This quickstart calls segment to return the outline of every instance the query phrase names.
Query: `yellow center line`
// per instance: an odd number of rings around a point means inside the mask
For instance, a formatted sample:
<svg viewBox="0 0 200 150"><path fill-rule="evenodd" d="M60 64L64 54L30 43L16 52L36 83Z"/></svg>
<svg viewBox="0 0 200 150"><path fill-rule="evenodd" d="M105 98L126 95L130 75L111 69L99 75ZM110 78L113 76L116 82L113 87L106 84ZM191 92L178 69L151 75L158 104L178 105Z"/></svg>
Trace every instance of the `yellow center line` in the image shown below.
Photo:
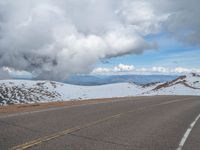
<svg viewBox="0 0 200 150"><path fill-rule="evenodd" d="M186 98L184 99L173 100L171 101L161 103L148 106L139 108L139 109L132 110L125 112L117 114L110 116L104 118L87 124L80 126L78 126L68 129L49 135L39 138L35 140L30 141L20 145L16 146L10 149L13 150L22 150L35 146L44 142L46 142L60 137L76 131L80 130L84 128L89 128L87 127L93 126L106 121L116 118L118 118L123 115L130 113L139 111L144 110L147 108L151 108L152 107L164 105L177 102L182 101L188 100L190 98Z"/></svg>

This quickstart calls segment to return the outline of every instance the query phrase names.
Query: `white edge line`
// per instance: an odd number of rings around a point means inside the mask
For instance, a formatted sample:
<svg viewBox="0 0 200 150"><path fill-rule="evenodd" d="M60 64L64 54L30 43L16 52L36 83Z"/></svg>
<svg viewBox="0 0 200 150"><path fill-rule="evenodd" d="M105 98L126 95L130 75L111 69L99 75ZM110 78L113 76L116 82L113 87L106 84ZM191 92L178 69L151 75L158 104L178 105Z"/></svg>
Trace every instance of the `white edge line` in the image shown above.
<svg viewBox="0 0 200 150"><path fill-rule="evenodd" d="M199 119L200 117L200 113L196 118L190 125L188 129L186 131L179 144L178 148L175 150L182 150L183 147L191 132L193 128Z"/></svg>

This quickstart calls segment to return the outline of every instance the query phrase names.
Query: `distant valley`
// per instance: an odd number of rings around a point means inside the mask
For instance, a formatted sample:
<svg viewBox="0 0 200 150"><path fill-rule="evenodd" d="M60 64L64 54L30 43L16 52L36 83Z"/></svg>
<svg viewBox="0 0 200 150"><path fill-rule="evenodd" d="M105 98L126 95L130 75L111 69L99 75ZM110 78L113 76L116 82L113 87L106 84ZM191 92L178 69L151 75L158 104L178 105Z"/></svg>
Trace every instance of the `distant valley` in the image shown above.
<svg viewBox="0 0 200 150"><path fill-rule="evenodd" d="M70 77L69 76L68 80L64 81L64 83L71 84L80 85L84 85L91 86L108 84L119 83L134 83L138 85L151 83L160 82L165 82L170 81L177 78L179 76L175 75L95 75L75 75Z"/></svg>

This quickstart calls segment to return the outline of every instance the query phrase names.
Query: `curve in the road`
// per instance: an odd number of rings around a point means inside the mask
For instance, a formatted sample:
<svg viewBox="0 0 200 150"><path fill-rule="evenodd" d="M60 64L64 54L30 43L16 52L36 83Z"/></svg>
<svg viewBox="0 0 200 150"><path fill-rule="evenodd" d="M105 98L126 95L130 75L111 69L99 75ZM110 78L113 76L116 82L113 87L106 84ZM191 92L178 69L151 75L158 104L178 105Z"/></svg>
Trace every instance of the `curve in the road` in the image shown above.
<svg viewBox="0 0 200 150"><path fill-rule="evenodd" d="M148 106L139 108L139 109L127 111L127 112L115 114L116 115L109 116L93 122L80 126L75 127L68 129L65 130L57 133L52 134L48 136L42 137L32 141L30 141L26 143L13 147L12 150L24 150L34 146L57 138L68 134L82 129L85 128L96 125L97 124L107 121L112 119L117 118L123 115L134 112L143 110L147 108L159 106L177 102L189 100L191 98L183 98L185 99L180 99L172 101L165 102L157 104L155 104Z"/></svg>

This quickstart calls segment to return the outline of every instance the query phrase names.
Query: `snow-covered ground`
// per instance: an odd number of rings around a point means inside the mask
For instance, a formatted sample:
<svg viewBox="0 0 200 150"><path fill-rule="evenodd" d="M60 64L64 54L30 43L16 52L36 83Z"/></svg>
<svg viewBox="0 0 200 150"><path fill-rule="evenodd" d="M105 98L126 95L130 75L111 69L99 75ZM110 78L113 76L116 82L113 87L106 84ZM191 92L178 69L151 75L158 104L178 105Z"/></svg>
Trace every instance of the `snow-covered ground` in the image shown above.
<svg viewBox="0 0 200 150"><path fill-rule="evenodd" d="M159 83L142 85L138 85L131 83L120 83L112 84L97 86L80 86L49 81L38 81L16 80L0 80L0 105L12 104L31 103L41 102L58 101L76 100L85 99L102 98L123 97L127 96L160 95L200 95L200 76L196 74L189 74L186 76L182 76L176 79L169 82L163 83Z"/></svg>
<svg viewBox="0 0 200 150"><path fill-rule="evenodd" d="M172 82L161 83L156 86L156 88L145 93L145 95L196 95L200 96L200 76L197 74L192 73L185 76L181 76L175 80L170 81Z"/></svg>

